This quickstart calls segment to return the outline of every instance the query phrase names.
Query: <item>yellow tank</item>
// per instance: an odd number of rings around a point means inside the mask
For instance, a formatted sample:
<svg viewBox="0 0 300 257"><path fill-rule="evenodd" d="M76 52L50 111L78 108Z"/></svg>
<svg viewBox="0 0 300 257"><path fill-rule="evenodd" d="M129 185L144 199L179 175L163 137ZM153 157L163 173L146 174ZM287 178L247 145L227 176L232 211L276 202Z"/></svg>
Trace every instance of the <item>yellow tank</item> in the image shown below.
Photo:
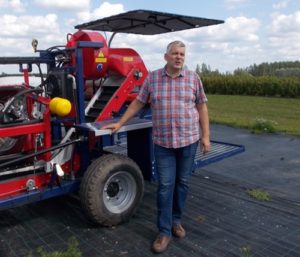
<svg viewBox="0 0 300 257"><path fill-rule="evenodd" d="M55 114L61 117L63 117L67 115L71 112L71 102L66 99L58 97L54 97L50 102L49 106L51 113Z"/></svg>

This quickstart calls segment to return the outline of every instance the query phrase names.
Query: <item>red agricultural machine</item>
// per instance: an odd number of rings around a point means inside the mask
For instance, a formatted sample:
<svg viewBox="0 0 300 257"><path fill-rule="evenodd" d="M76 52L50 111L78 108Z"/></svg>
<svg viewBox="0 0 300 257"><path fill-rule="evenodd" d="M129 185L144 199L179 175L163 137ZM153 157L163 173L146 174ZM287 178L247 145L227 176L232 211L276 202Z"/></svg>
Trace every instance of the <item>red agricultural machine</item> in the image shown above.
<svg viewBox="0 0 300 257"><path fill-rule="evenodd" d="M144 180L155 180L155 162L152 152L151 127L151 113L148 106L120 130L117 134L111 135L109 130L100 129L104 124L118 118L126 109L129 103L134 99L148 72L139 54L131 48L110 48L111 41L116 33L129 33L151 35L201 27L222 23L222 21L142 10L128 12L76 26L77 32L68 36L66 46L53 46L46 50L37 50L37 41L33 40L33 47L39 57L0 57L0 65L19 65L20 72L23 76L23 83L0 84L0 210L65 194L79 191L83 208L92 221L104 225L115 225L129 219L142 199ZM195 161L195 169L243 151L243 146L213 142L213 149L210 154L203 156L199 150ZM31 76L33 64L39 69L40 84L36 86L31 85ZM108 44L100 33L95 31L113 32ZM41 71L45 65L47 72Z"/></svg>

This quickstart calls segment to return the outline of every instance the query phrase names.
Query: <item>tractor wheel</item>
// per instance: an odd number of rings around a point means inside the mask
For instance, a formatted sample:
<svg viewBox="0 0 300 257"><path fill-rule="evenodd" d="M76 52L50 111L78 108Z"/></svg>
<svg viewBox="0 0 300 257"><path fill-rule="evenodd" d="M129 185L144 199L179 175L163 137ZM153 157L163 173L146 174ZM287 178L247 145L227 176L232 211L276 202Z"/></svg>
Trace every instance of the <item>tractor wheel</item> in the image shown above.
<svg viewBox="0 0 300 257"><path fill-rule="evenodd" d="M135 211L141 200L143 195L144 186L143 177L141 171L136 163L126 156L114 154L109 154L100 157L91 164L84 175L80 189L80 198L83 208L91 220L96 223L105 226L113 226L128 221Z"/></svg>

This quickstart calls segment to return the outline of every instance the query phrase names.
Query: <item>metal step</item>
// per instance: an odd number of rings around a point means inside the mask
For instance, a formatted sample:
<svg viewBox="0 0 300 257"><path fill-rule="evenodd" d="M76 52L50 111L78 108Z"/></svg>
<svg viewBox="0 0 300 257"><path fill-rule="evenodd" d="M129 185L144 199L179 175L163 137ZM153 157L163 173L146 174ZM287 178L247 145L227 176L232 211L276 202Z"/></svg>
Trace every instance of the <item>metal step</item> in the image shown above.
<svg viewBox="0 0 300 257"><path fill-rule="evenodd" d="M110 100L112 95L111 94L107 94L103 93L105 94L102 93L99 99L99 100L96 101L101 101L106 102Z"/></svg>
<svg viewBox="0 0 300 257"><path fill-rule="evenodd" d="M92 122L96 121L95 120L95 117L94 117L87 115L85 117L85 121L89 123Z"/></svg>
<svg viewBox="0 0 300 257"><path fill-rule="evenodd" d="M116 92L116 90L120 87L118 86L103 86L102 89L103 89L103 93L101 94L114 94L112 93Z"/></svg>
<svg viewBox="0 0 300 257"><path fill-rule="evenodd" d="M97 100L93 106L92 108L103 109L104 109L104 108L106 105L108 101L98 100Z"/></svg>
<svg viewBox="0 0 300 257"><path fill-rule="evenodd" d="M101 113L102 109L92 107L89 112L87 116L89 116L97 118L100 113Z"/></svg>
<svg viewBox="0 0 300 257"><path fill-rule="evenodd" d="M87 122L91 122L95 121L100 114L107 105L111 99L113 95L118 89L120 87L116 86L103 86L102 89L102 93L89 110L86 116L86 120Z"/></svg>

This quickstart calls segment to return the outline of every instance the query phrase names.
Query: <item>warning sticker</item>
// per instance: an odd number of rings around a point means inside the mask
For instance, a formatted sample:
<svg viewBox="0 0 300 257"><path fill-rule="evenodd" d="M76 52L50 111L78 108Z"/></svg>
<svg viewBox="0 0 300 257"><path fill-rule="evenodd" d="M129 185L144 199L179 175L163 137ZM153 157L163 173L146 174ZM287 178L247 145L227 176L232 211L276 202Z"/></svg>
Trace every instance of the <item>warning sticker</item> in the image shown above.
<svg viewBox="0 0 300 257"><path fill-rule="evenodd" d="M123 57L123 61L126 62L133 62L133 57Z"/></svg>
<svg viewBox="0 0 300 257"><path fill-rule="evenodd" d="M101 50L95 60L96 63L106 63L107 61L107 59L104 55L102 51Z"/></svg>

